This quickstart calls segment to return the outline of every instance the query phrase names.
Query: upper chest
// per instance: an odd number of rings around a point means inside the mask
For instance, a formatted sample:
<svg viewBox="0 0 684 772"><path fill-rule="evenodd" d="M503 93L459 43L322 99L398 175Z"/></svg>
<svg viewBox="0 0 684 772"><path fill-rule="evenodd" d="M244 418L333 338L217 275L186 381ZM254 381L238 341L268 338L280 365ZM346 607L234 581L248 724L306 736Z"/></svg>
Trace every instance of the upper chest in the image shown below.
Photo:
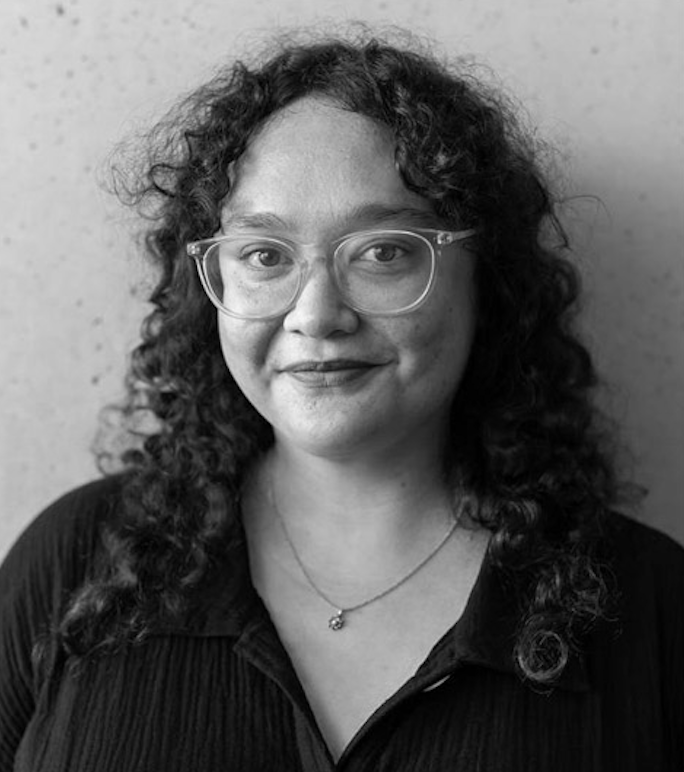
<svg viewBox="0 0 684 772"><path fill-rule="evenodd" d="M332 763L315 719L303 695L301 685L274 629L265 620L245 628L239 638L223 635L154 637L129 653L104 658L78 677L59 671L41 687L15 763L16 772L134 772L163 769L167 772L213 772L217 769L268 772L409 772L426 769L436 772L502 772L560 772L665 769L668 750L664 694L652 668L644 667L646 653L626 638L607 634L591 647L590 672L598 674L589 690L563 689L540 693L489 662L478 639L470 637L429 656L430 667L438 660L448 663L450 678L433 688L404 688L365 724L335 767ZM342 661L337 686L356 683L357 674ZM383 656L395 661L390 643L372 661L381 669ZM480 607L466 611L470 618L482 619Z"/></svg>
<svg viewBox="0 0 684 772"><path fill-rule="evenodd" d="M465 559L462 549L444 550L425 570L378 598L344 612L344 625L339 629L330 628L329 622L336 610L311 587L302 575L284 576L271 565L263 566L257 577L257 586L304 690L320 729L333 755L338 757L369 717L413 676L435 645L457 621L463 612L478 574L486 543L483 539Z"/></svg>
<svg viewBox="0 0 684 772"><path fill-rule="evenodd" d="M334 767L316 726L298 695L297 683L288 673L287 663L278 656L277 640L259 636L239 652L230 640L218 638L187 639L173 637L150 640L131 657L114 658L75 680L65 678L46 691L25 735L16 768L20 772L134 772L163 769L167 772L208 772L221 769L255 772L411 772L428 768L435 771L524 772L595 770L640 771L645 751L657 760L660 741L654 722L646 719L653 706L642 699L643 715L633 724L626 723L623 707L608 695L558 690L552 694L536 694L512 675L467 664L455 668L448 679L433 689L407 692L404 698L369 721ZM616 767L604 761L619 756L625 764ZM613 742L617 727L622 740L619 749Z"/></svg>

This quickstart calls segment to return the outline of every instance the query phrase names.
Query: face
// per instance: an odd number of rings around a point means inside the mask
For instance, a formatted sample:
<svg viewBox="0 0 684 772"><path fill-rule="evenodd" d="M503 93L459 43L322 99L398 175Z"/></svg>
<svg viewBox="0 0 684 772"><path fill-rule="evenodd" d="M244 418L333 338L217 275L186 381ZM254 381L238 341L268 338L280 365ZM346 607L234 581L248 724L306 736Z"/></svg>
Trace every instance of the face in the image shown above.
<svg viewBox="0 0 684 772"><path fill-rule="evenodd" d="M395 317L363 316L346 305L334 285L326 259L312 259L306 284L294 308L273 321L245 321L218 314L221 345L226 364L245 395L273 427L276 441L319 456L344 457L401 448L404 443L435 448L444 435L449 408L465 367L474 331L474 297L472 259L459 245L451 245L438 260L436 283L426 301L414 311ZM428 201L406 189L394 163L394 143L387 129L358 114L343 110L321 100L307 97L275 115L258 134L232 171L235 183L222 213L222 232L256 231L301 243L310 257L324 257L330 242L350 232L377 227L392 228L439 227Z"/></svg>

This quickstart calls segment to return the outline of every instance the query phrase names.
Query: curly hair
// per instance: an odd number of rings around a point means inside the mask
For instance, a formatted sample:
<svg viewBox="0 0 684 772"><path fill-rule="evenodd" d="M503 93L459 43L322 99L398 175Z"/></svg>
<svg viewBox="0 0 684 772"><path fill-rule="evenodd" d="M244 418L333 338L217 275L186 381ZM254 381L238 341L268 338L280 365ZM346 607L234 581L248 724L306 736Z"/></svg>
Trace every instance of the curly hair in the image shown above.
<svg viewBox="0 0 684 772"><path fill-rule="evenodd" d="M396 163L407 188L426 198L443 221L477 228L474 246L478 320L471 356L451 410L452 441L446 462L456 475L473 517L493 533L489 548L495 566L514 582L520 603L520 621L514 656L522 675L540 685L552 685L587 632L606 612L609 594L598 550L606 511L617 493L614 470L591 394L598 380L589 354L572 329L579 291L578 272L566 256L567 244L540 161L542 147L524 128L508 98L480 82L465 59L447 65L415 47L397 46L367 34L358 39L327 38L302 44L285 41L264 62L233 64L188 97L157 126L148 138L144 174L118 184L121 196L149 217L145 248L160 273L140 342L133 354L123 415L129 427L142 410L156 419L143 442L118 455L124 469L123 518L109 528L105 541L107 557L99 571L73 596L58 629L61 644L76 657L142 640L160 620L173 619L229 560L238 520L238 495L244 470L274 441L271 428L246 400L220 357L215 309L208 302L184 248L188 241L213 236L231 186L227 170L270 116L305 95L318 95L389 127L396 143Z"/></svg>

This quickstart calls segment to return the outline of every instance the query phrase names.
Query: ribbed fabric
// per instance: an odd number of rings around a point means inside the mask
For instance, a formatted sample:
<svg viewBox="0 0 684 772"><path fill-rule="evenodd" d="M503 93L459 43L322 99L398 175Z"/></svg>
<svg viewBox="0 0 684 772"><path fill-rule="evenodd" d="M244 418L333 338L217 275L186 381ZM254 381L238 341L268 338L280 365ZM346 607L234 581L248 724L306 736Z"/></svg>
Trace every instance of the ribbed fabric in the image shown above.
<svg viewBox="0 0 684 772"><path fill-rule="evenodd" d="M539 693L516 677L510 657L516 607L486 559L463 616L435 647L416 674L367 721L335 766L323 741L300 684L268 615L249 582L245 551L237 554L234 574L179 629L162 632L124 654L108 656L90 664L79 677L70 676L59 659L46 673L35 673L30 661L32 645L66 595L81 582L94 554L102 519L116 514L119 482L112 478L77 490L50 507L23 535L0 570L0 772L386 772L682 772L684 768L684 550L662 534L618 515L613 519L613 569L623 597L618 621L595 632L586 644L586 657L572 661L559 685L551 693Z"/></svg>

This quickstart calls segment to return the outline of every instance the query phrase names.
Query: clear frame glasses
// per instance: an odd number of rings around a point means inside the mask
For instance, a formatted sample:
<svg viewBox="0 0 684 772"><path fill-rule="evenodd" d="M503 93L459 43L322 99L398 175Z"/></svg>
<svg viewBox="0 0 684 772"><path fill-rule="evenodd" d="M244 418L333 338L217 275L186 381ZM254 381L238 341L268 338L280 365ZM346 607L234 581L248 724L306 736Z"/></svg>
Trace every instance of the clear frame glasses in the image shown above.
<svg viewBox="0 0 684 772"><path fill-rule="evenodd" d="M331 276L344 303L362 315L397 316L414 310L425 301L434 283L437 257L445 247L475 235L475 229L452 231L420 228L408 230L378 229L350 233L331 243L325 257ZM226 315L245 320L268 320L284 315L295 306L312 268L312 261L302 255L302 248L309 246L257 233L242 233L193 242L187 245L187 254L195 260L202 284L211 302Z"/></svg>

